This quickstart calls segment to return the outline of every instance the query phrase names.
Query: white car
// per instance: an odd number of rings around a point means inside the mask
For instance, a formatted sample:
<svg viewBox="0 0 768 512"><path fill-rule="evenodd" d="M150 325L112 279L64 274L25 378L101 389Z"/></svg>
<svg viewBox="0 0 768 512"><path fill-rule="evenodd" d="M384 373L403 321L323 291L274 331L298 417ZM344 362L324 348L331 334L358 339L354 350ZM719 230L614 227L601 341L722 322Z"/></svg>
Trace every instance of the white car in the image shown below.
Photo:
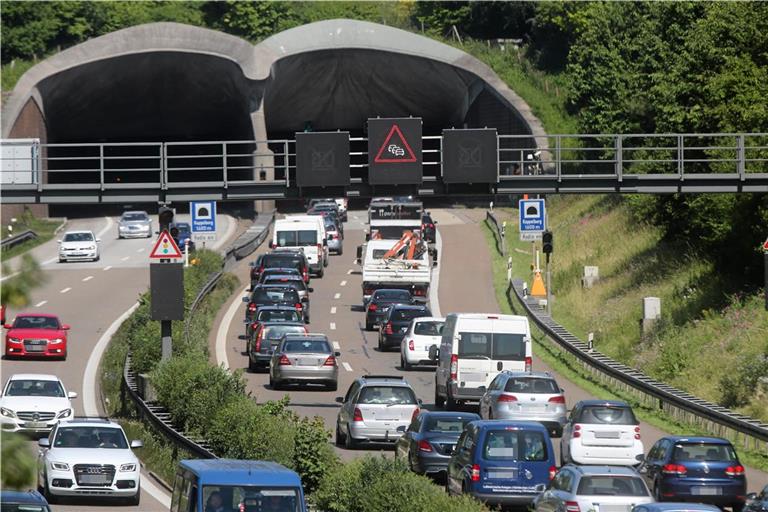
<svg viewBox="0 0 768 512"><path fill-rule="evenodd" d="M60 496L84 496L124 498L132 505L138 505L140 501L140 465L138 459L131 449L143 447L142 441L134 440L129 443L121 426L107 419L77 418L69 421L63 421L56 425L48 438L39 439L40 452L38 468L38 486L50 503L55 503Z"/></svg>
<svg viewBox="0 0 768 512"><path fill-rule="evenodd" d="M74 415L71 399L78 397L76 392L67 392L61 380L54 375L34 374L17 374L10 377L4 386L0 400L0 420L3 431L19 431L35 433L47 433L61 420L70 418Z"/></svg>
<svg viewBox="0 0 768 512"><path fill-rule="evenodd" d="M96 238L92 231L70 231L66 232L62 240L57 241L59 245L58 256L59 262L78 261L98 261L100 257L100 252L99 247L100 239Z"/></svg>
<svg viewBox="0 0 768 512"><path fill-rule="evenodd" d="M410 370L412 366L423 364L435 365L436 362L429 359L429 350L432 345L439 347L441 342L441 333L445 320L444 318L432 317L419 317L412 320L405 335L401 343L401 368L405 370Z"/></svg>

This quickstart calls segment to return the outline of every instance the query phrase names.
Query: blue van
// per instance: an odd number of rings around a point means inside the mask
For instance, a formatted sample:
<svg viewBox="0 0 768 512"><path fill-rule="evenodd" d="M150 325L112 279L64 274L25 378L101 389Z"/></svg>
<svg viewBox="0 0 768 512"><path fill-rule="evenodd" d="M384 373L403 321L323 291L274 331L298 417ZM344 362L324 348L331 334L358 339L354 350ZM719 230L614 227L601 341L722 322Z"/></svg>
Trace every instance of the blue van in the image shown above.
<svg viewBox="0 0 768 512"><path fill-rule="evenodd" d="M170 512L177 512L307 512L300 478L298 474L275 462L248 460L224 459L181 460L174 481Z"/></svg>
<svg viewBox="0 0 768 512"><path fill-rule="evenodd" d="M554 450L547 429L538 422L494 420L482 420L467 423L448 464L446 487L449 494L468 494L492 506L527 506L543 491L556 473Z"/></svg>

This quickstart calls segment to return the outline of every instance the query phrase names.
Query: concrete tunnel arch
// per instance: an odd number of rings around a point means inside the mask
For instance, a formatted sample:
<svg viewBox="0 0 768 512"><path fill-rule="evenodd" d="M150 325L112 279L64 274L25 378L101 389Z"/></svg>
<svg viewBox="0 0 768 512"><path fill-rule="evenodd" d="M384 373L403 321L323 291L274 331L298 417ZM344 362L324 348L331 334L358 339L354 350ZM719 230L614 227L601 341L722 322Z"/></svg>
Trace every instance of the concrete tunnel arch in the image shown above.
<svg viewBox="0 0 768 512"><path fill-rule="evenodd" d="M533 135L526 147L546 147L545 131L526 103L485 64L465 52L423 36L375 23L341 19L316 22L287 30L256 44L217 31L175 23L152 23L123 29L79 44L43 61L23 75L3 109L2 130L4 138L38 137L44 142L112 142L194 140L265 140L275 134L283 136L302 130L308 120L316 130L336 129L361 130L367 117L423 116L426 132L452 127L496 127L500 133Z"/></svg>

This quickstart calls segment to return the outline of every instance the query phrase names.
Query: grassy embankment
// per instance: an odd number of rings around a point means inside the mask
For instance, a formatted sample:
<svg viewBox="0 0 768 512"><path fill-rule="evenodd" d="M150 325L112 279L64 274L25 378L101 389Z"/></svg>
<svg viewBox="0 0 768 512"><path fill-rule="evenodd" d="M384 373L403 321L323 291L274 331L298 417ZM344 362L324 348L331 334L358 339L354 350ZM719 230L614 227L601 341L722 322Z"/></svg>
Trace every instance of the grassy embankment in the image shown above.
<svg viewBox="0 0 768 512"><path fill-rule="evenodd" d="M44 243L53 238L54 232L59 226L60 222L37 218L28 211L18 217L16 222L12 223L10 218L6 218L2 219L2 232L0 235L5 238L12 234L18 234L28 230L32 230L37 234L37 238L29 240L10 248L0 251L0 262L4 262L14 257L24 253ZM7 230L9 225L13 227L12 231Z"/></svg>

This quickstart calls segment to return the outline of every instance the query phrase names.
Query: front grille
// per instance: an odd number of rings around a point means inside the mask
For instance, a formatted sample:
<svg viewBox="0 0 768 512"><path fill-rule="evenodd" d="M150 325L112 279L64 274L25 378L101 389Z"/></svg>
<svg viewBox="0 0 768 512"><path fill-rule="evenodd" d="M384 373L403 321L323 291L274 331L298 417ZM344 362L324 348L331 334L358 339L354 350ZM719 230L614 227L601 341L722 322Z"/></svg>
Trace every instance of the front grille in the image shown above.
<svg viewBox="0 0 768 512"><path fill-rule="evenodd" d="M44 352L47 347L48 340L44 339L24 339L23 343L26 351L29 352Z"/></svg>
<svg viewBox="0 0 768 512"><path fill-rule="evenodd" d="M35 421L46 422L52 420L56 413L52 412L24 411L22 412L17 412L17 416L20 420L27 421Z"/></svg>
<svg viewBox="0 0 768 512"><path fill-rule="evenodd" d="M115 475L115 465L85 464L78 464L74 466L75 477L78 485L85 486L111 486Z"/></svg>

